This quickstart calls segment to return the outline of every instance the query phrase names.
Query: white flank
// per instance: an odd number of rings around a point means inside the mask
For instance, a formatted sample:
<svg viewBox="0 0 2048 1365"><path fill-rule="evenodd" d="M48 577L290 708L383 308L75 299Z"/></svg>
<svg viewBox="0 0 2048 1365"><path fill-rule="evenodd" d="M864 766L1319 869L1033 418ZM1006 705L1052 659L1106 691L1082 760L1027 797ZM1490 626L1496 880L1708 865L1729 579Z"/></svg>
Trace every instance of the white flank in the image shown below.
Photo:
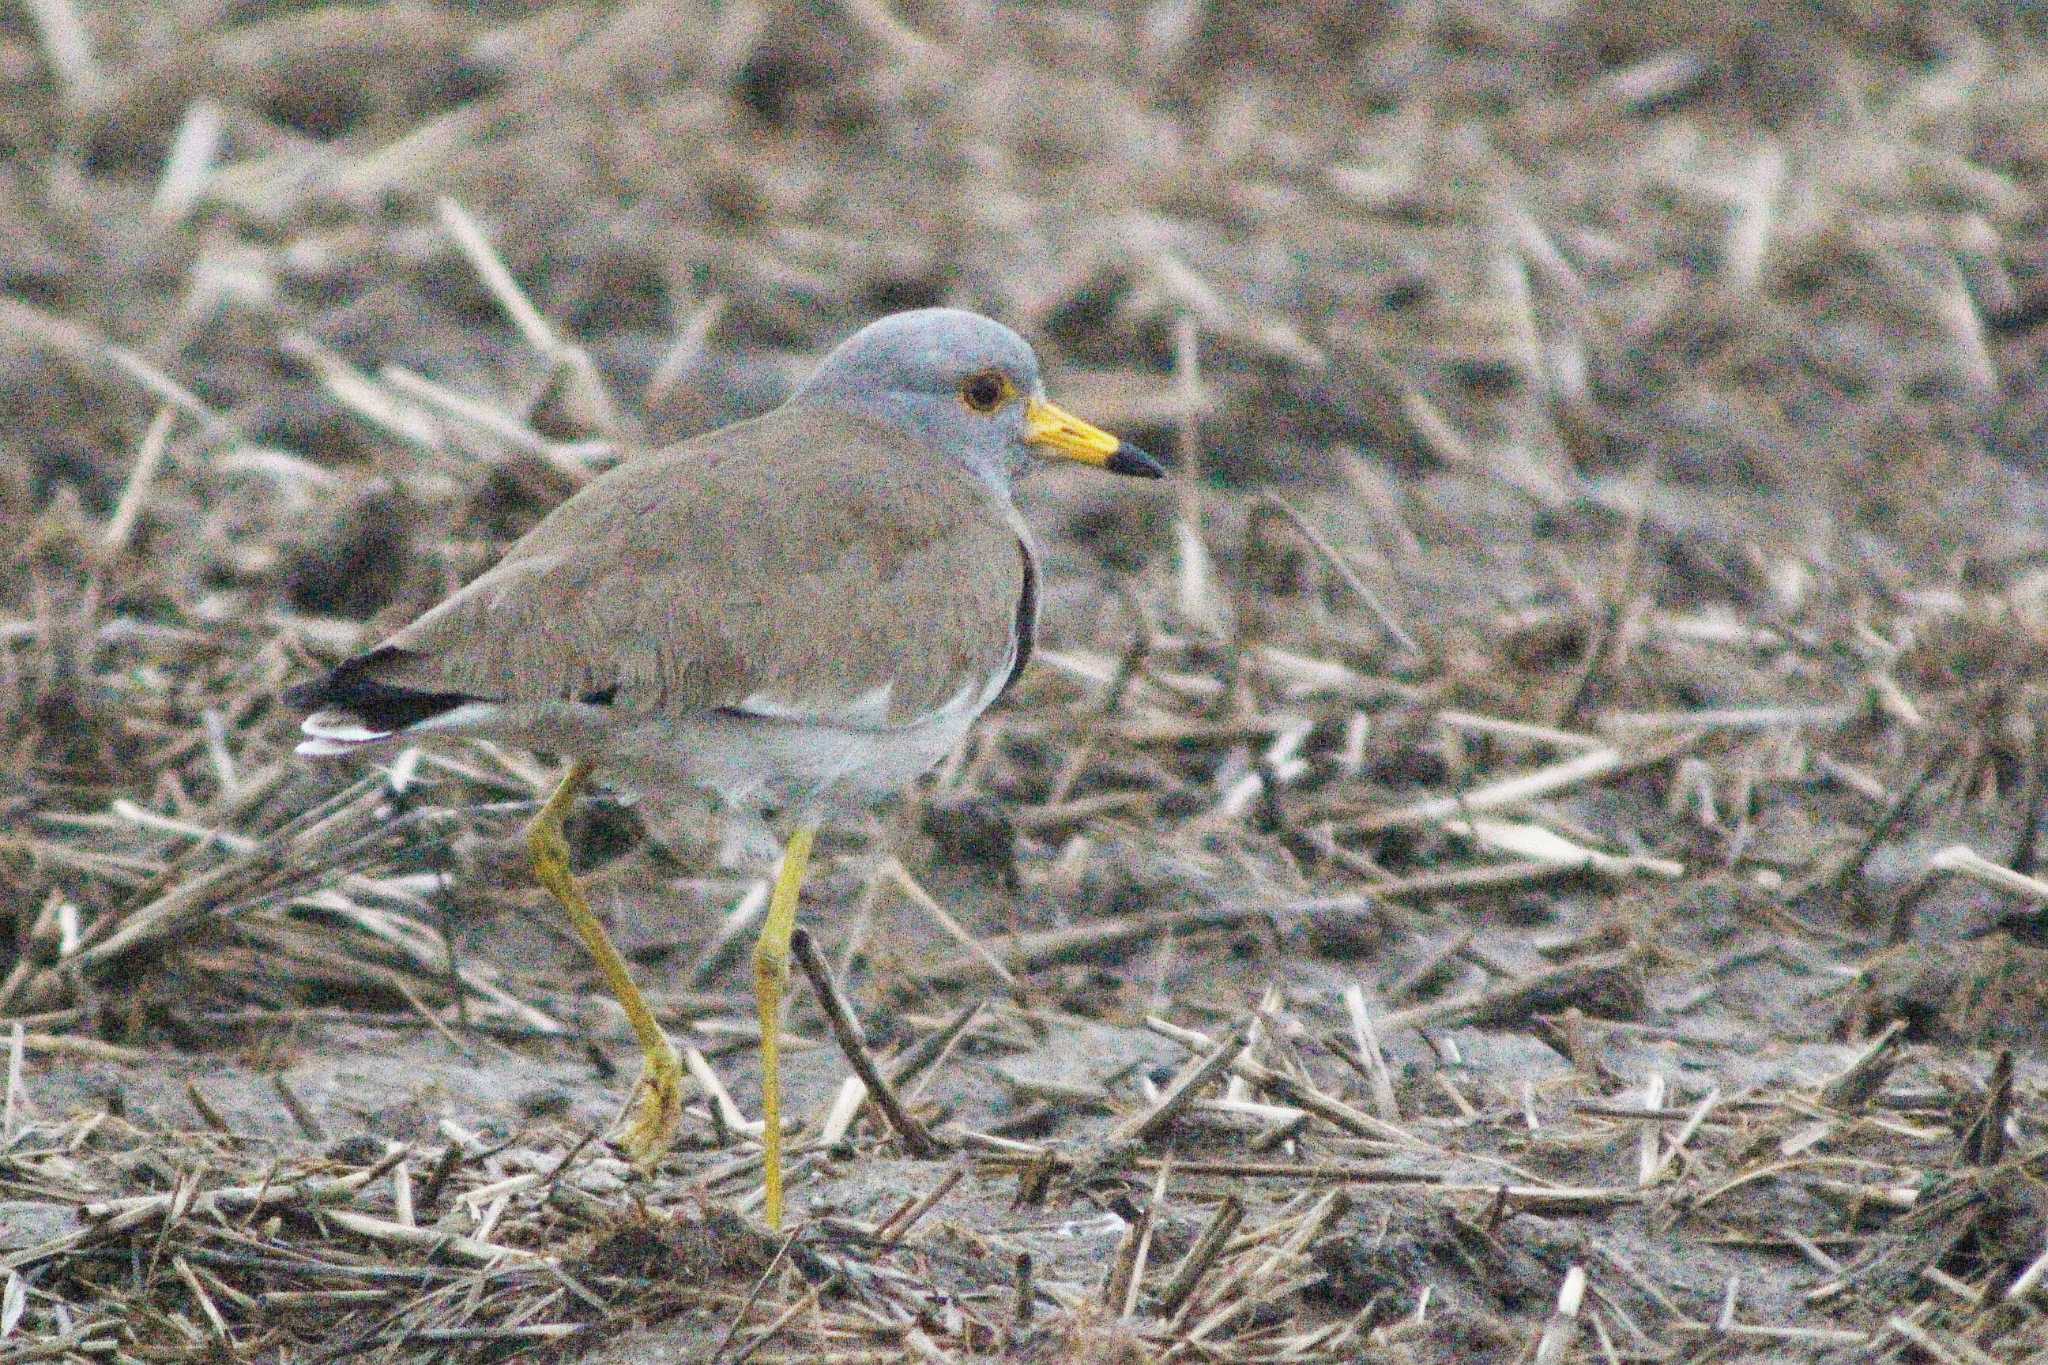
<svg viewBox="0 0 2048 1365"><path fill-rule="evenodd" d="M449 710L406 727L403 733L418 734L438 732L470 732L487 730L506 717L507 707L494 702L473 701L463 703Z"/></svg>
<svg viewBox="0 0 2048 1365"><path fill-rule="evenodd" d="M894 686L891 680L850 699L819 698L793 703L764 692L751 694L740 702L736 709L764 718L865 730L877 730L903 728L887 720Z"/></svg>

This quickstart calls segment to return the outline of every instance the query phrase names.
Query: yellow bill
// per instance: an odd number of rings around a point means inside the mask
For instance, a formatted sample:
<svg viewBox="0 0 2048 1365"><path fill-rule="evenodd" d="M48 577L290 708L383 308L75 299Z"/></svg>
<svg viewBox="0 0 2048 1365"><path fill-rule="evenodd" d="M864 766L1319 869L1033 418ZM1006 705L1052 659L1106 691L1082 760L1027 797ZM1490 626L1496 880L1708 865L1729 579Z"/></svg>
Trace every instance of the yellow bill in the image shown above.
<svg viewBox="0 0 2048 1365"><path fill-rule="evenodd" d="M1070 414L1049 401L1033 397L1026 406L1024 441L1045 458L1076 462L1117 474L1135 477L1160 478L1165 470L1144 451Z"/></svg>

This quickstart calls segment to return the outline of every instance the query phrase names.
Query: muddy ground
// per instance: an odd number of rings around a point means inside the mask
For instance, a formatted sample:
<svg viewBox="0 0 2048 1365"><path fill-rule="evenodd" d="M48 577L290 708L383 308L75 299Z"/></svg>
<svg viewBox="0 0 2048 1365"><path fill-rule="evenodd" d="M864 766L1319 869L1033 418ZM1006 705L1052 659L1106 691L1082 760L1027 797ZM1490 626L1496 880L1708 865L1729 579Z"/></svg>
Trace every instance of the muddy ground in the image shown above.
<svg viewBox="0 0 2048 1365"><path fill-rule="evenodd" d="M2024 3L1275 4L300 4L23 2L0 14L0 1036L0 1360L2048 1361L2048 940L2039 828L2048 772L2041 666L2048 637L2048 25ZM587 886L699 1075L679 1149L649 1177L603 1142L638 1062L622 1018L521 859L518 830L557 769L552 757L477 746L318 767L297 760L279 690L417 614L610 463L772 405L826 345L884 311L939 302L984 309L1038 343L1055 397L1174 464L1158 487L1047 474L1022 499L1048 550L1043 649L1029 676L911 799L823 839L803 915L914 1126L900 1130L863 1095L807 984L789 1007L792 1234L760 1222L757 1041L743 959L765 868L721 865L715 820L600 794L570 827Z"/></svg>

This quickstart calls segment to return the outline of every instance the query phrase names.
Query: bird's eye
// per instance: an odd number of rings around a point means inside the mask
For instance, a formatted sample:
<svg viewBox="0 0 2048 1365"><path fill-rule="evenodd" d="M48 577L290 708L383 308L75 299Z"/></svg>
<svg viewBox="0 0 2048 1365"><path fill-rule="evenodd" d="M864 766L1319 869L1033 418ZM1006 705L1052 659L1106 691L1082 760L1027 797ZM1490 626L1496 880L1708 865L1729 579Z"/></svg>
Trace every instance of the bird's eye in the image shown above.
<svg viewBox="0 0 2048 1365"><path fill-rule="evenodd" d="M971 375L962 382L960 392L963 403L972 411L982 414L994 413L1012 394L1014 389L1003 375L993 370L984 370Z"/></svg>

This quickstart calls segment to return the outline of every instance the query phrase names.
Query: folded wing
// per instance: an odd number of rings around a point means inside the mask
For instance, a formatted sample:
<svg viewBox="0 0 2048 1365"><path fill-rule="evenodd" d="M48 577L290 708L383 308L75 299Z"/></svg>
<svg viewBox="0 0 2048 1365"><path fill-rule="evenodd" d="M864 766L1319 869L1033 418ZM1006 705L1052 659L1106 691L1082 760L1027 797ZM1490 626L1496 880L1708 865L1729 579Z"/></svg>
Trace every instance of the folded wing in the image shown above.
<svg viewBox="0 0 2048 1365"><path fill-rule="evenodd" d="M785 409L623 465L564 502L483 575L377 647L289 696L298 705L324 708L306 723L316 749L346 748L455 714L463 706L572 702L674 717L726 708L869 729L909 724L1010 669L1021 617L1034 609L1021 525L971 473L883 428L835 413Z"/></svg>

